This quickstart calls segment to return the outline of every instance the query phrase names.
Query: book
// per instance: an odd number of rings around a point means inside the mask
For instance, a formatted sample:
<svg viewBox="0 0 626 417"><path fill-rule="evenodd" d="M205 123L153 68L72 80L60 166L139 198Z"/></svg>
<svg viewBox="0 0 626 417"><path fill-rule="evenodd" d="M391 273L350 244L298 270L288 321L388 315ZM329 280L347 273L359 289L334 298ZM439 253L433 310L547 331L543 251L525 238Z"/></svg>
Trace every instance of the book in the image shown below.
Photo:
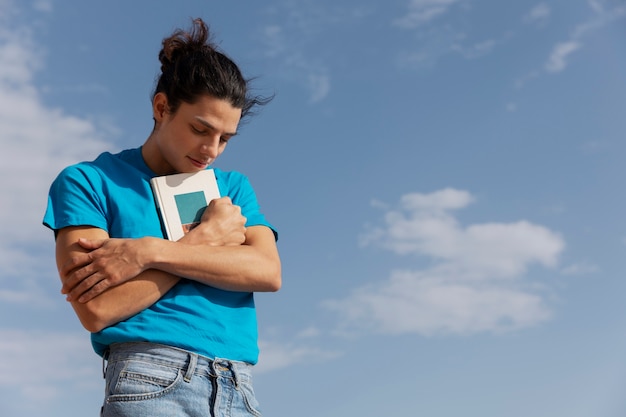
<svg viewBox="0 0 626 417"><path fill-rule="evenodd" d="M159 213L168 239L176 242L194 227L199 224L204 210L213 199L221 197L214 172L212 168L194 173L185 173L154 177L150 181Z"/></svg>

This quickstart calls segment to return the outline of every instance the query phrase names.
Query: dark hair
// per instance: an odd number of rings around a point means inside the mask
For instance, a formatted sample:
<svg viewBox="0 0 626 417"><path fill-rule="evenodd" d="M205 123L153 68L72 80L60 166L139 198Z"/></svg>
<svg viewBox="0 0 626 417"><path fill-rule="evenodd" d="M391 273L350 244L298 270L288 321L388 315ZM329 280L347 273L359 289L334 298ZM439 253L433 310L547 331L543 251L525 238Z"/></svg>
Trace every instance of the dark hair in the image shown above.
<svg viewBox="0 0 626 417"><path fill-rule="evenodd" d="M161 63L161 73L153 93L152 98L161 91L167 96L169 111L174 114L182 102L193 104L200 96L207 95L226 100L231 103L233 107L242 109L242 119L250 114L253 107L266 104L274 97L251 96L249 92L249 81L245 79L237 65L227 56L218 50L217 46L210 41L209 29L202 19L195 18L190 31L176 30L173 34L162 41L163 46L159 54L159 59Z"/></svg>

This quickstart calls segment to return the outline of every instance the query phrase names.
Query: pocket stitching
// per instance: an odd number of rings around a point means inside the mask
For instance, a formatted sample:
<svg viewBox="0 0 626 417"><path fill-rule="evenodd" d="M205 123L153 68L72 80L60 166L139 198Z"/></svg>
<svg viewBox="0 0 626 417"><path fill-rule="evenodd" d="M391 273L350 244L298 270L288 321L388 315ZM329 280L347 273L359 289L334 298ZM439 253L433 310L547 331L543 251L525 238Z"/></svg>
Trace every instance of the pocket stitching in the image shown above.
<svg viewBox="0 0 626 417"><path fill-rule="evenodd" d="M136 401L141 401L148 400L160 397L173 390L179 384L183 377L182 373L179 369L177 376L170 385L163 387L163 389L151 393L137 394L112 394L107 397L106 402L109 403L113 402ZM116 388L124 376L125 379L134 379L132 378L127 378L128 375L141 375L137 373L128 372L123 370L118 377L116 384ZM146 377L146 375L142 375L141 381L151 382L159 378L154 378Z"/></svg>

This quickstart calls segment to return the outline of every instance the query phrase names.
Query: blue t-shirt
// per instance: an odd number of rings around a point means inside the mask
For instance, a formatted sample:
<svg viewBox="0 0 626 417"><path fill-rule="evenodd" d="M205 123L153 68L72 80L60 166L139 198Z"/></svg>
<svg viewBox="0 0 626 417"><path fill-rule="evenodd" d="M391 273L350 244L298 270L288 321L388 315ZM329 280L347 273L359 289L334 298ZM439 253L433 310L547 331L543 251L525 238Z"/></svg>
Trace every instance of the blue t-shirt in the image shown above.
<svg viewBox="0 0 626 417"><path fill-rule="evenodd" d="M120 342L143 341L168 345L194 352L212 358L222 358L255 364L258 359L257 324L253 293L225 291L187 279L183 279L154 304L132 317L92 335L92 344L96 352L102 355L109 344ZM149 182L156 174L144 163L140 147L115 154L103 153L93 162L84 162L65 168L52 184L43 223L54 231L71 226L91 226L103 229L113 238L165 237ZM247 178L238 172L225 172L214 168L220 194L231 198L233 203L241 207L242 215L247 218L246 226L264 225L274 230L260 212L255 194Z"/></svg>

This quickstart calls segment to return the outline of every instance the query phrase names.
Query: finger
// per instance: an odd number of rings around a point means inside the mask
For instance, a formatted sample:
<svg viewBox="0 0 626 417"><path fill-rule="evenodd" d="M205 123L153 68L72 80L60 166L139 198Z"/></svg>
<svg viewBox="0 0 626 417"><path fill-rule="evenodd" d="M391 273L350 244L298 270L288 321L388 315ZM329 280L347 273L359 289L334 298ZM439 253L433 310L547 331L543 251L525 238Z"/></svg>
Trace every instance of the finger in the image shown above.
<svg viewBox="0 0 626 417"><path fill-rule="evenodd" d="M67 294L74 290L76 286L80 284L83 280L92 275L96 271L92 264L90 263L72 272L68 271L67 279L63 283L61 291L62 294Z"/></svg>
<svg viewBox="0 0 626 417"><path fill-rule="evenodd" d="M231 205L232 203L230 197L226 196L224 196L210 201L209 205Z"/></svg>
<svg viewBox="0 0 626 417"><path fill-rule="evenodd" d="M73 301L77 299L103 279L100 273L95 273L88 276L81 280L73 287L67 293L67 301Z"/></svg>
<svg viewBox="0 0 626 417"><path fill-rule="evenodd" d="M91 262L91 256L87 253L77 253L67 260L60 269L60 275L65 276L71 273L71 271L77 268L85 266Z"/></svg>
<svg viewBox="0 0 626 417"><path fill-rule="evenodd" d="M108 280L105 279L100 281L95 285L91 287L88 291L83 294L78 298L78 302L83 304L88 302L95 298L107 290L111 286Z"/></svg>
<svg viewBox="0 0 626 417"><path fill-rule="evenodd" d="M93 239L95 240L84 238L79 238L78 243L82 248L92 250L100 248L106 241L106 239Z"/></svg>
<svg viewBox="0 0 626 417"><path fill-rule="evenodd" d="M232 204L231 198L229 196L225 196L218 199L217 200L222 203L231 204Z"/></svg>

